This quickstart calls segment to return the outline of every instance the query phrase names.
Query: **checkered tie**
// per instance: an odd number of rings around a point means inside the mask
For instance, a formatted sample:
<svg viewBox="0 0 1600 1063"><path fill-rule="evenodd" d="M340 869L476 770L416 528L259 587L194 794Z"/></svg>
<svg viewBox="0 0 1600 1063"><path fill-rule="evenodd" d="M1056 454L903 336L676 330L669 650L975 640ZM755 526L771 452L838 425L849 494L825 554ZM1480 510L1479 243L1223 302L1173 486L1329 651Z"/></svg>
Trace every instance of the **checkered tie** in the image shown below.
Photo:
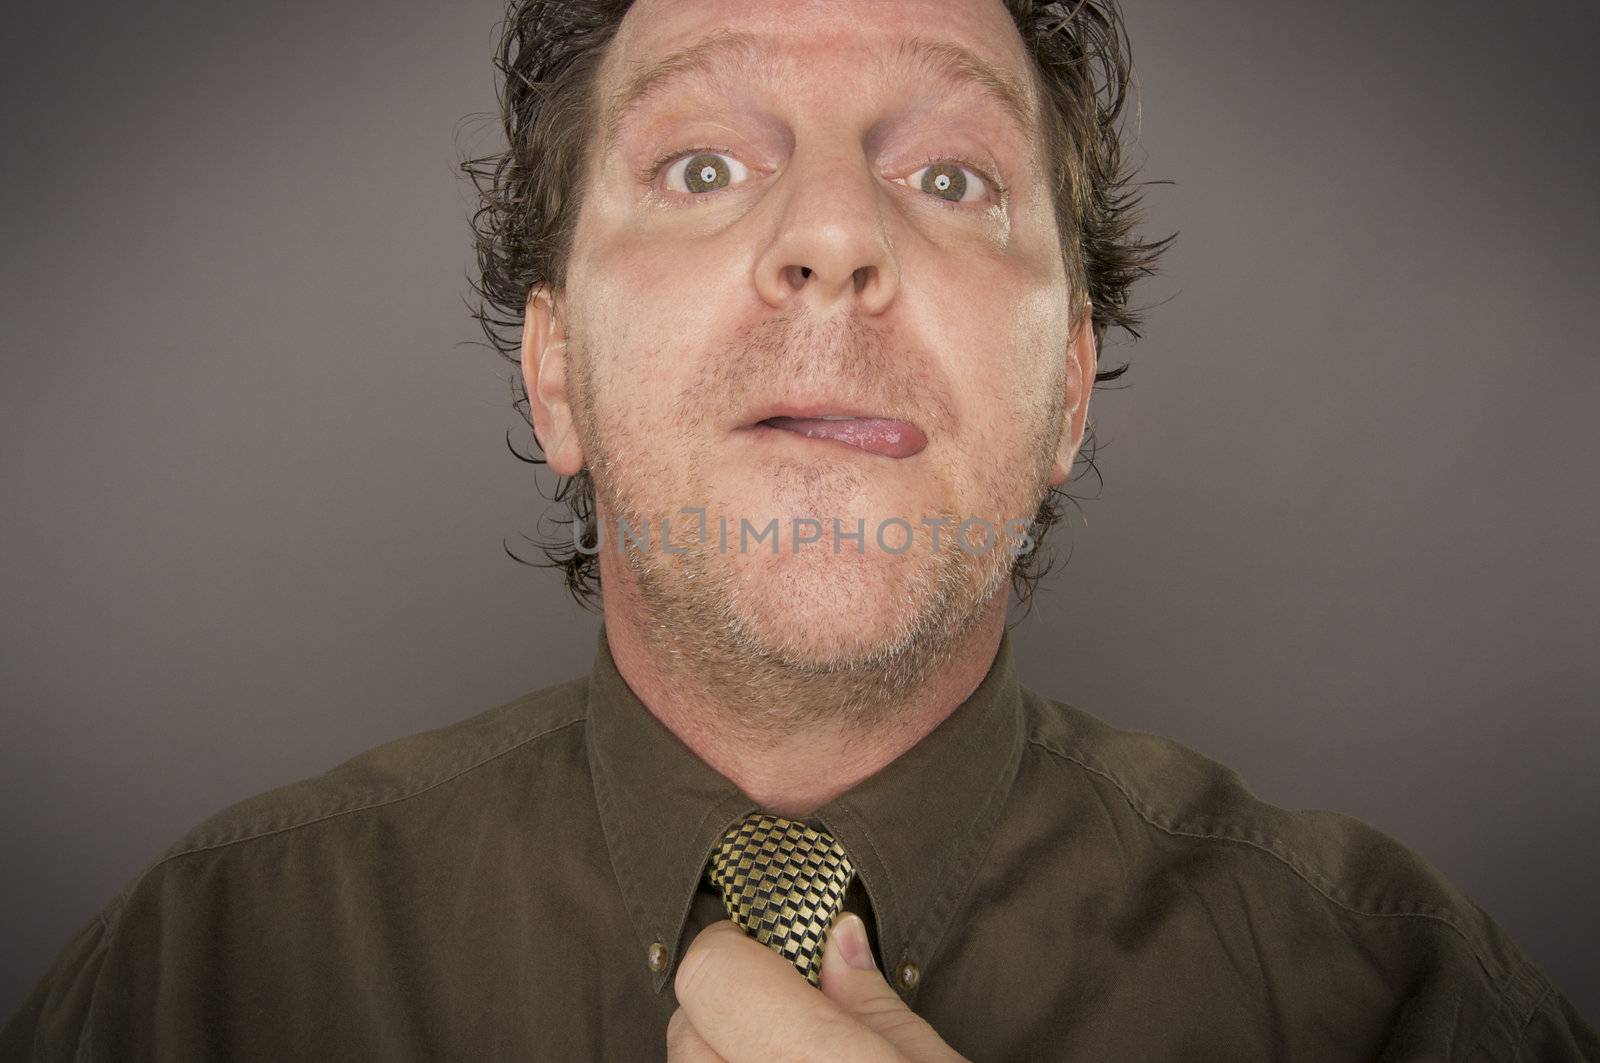
<svg viewBox="0 0 1600 1063"><path fill-rule="evenodd" d="M822 944L856 870L841 846L829 835L792 820L754 812L728 830L711 857L707 872L708 881L720 888L730 918L758 940L791 960L813 986L819 985Z"/></svg>

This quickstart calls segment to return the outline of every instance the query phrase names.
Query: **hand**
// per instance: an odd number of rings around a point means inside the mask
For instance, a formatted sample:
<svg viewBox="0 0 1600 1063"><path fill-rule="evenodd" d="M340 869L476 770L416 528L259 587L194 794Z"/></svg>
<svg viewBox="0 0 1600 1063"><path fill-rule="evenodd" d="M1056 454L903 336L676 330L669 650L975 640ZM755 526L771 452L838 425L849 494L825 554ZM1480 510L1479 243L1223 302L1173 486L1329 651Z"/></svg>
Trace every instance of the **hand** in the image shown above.
<svg viewBox="0 0 1600 1063"><path fill-rule="evenodd" d="M680 1005L666 1030L669 1063L766 1063L770 1061L861 1063L959 1063L962 1058L941 1040L932 1027L904 1004L875 966L861 919L843 914L826 937L820 973L820 992L810 986L792 963L726 919L709 925L698 935L681 960L673 985Z"/></svg>

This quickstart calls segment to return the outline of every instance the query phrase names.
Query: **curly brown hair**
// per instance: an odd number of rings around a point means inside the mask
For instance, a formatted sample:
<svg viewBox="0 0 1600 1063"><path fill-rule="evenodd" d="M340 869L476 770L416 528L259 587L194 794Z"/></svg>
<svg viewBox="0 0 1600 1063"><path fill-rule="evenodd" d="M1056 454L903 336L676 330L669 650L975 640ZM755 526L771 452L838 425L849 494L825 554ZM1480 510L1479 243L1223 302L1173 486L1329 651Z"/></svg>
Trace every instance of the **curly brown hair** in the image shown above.
<svg viewBox="0 0 1600 1063"><path fill-rule="evenodd" d="M539 285L563 289L583 187L585 155L597 122L595 91L602 59L633 0L510 0L495 56L505 151L462 162L480 198L472 220L479 274L471 282L477 301L473 311L493 349L519 365L523 317L530 290ZM1154 272L1155 261L1177 235L1146 243L1134 238L1140 197L1123 157L1121 122L1131 82L1131 53L1117 0L1036 3L1031 0L1004 0L1029 54L1043 109L1042 126L1061 246L1075 305L1089 298L1097 350L1107 329L1120 328L1137 340L1140 314L1127 303L1133 281ZM592 609L599 605L595 493L588 469L560 479L550 501L566 504L571 515L558 521L567 531L537 543L547 560L533 563L564 570L568 590L579 604ZM1082 507L1062 486L1049 488L1029 530L1035 546L1016 559L1011 581L1020 601L1027 603L1054 560L1044 548L1045 533L1062 518L1062 502ZM1092 471L1099 480L1092 418L1068 483ZM514 406L532 428L531 409L521 374L513 374ZM524 455L507 435L507 447L522 461L544 465L536 440ZM1095 372L1095 385L1116 379L1128 369L1128 363Z"/></svg>

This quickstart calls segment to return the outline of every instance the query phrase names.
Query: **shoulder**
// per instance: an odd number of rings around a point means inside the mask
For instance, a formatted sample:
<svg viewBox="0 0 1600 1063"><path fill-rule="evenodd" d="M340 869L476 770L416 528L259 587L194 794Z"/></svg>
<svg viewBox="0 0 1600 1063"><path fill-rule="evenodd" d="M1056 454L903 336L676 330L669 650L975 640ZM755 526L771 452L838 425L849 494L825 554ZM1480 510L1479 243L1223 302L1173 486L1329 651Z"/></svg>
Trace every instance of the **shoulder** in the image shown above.
<svg viewBox="0 0 1600 1063"><path fill-rule="evenodd" d="M0 1027L0 1057L121 1058L123 1046L207 1032L233 1000L253 1000L270 991L315 1011L317 987L295 975L307 965L342 963L374 935L370 905L343 903L351 898L387 897L398 910L424 910L461 869L475 867L487 816L526 831L532 810L561 806L554 800L588 770L583 723L587 714L587 679L578 679L539 690L450 725L383 743L325 772L239 801L206 818L147 864L70 941L12 1021Z"/></svg>
<svg viewBox="0 0 1600 1063"><path fill-rule="evenodd" d="M1098 787L1115 792L1123 809L1153 831L1176 837L1223 844L1264 853L1326 902L1352 911L1378 915L1408 914L1437 919L1474 937L1467 910L1474 906L1422 857L1392 837L1357 818L1328 810L1289 810L1259 798L1236 771L1184 745L1161 736L1119 729L1081 709L1029 693L1029 742L1068 770L1090 776Z"/></svg>
<svg viewBox="0 0 1600 1063"><path fill-rule="evenodd" d="M1494 920L1422 856L1388 834L1353 816L1321 809L1291 810L1260 799L1236 771L1182 744L1157 735L1120 729L1079 708L1024 690L1025 728L1031 752L1094 789L1107 808L1133 829L1159 840L1157 848L1173 856L1161 869L1179 868L1183 874L1215 873L1235 882L1246 876L1273 903L1326 920L1354 941L1393 940L1402 925L1433 941L1437 961L1475 972L1472 978L1498 1006L1497 1025L1510 1037L1530 1019L1552 987Z"/></svg>
<svg viewBox="0 0 1600 1063"><path fill-rule="evenodd" d="M371 905L349 900L383 898L398 912L424 910L482 855L482 835L490 819L527 831L531 810L555 807L551 795L572 790L574 778L587 772L587 679L578 679L536 691L450 725L384 743L317 775L244 799L208 817L150 862L68 943L13 1021L0 1028L0 1057L121 1058L127 1044L186 1043L225 1022L232 1002L276 997L277 1006L315 1016L327 989L297 976L308 966L343 964L397 923L375 930Z"/></svg>
<svg viewBox="0 0 1600 1063"><path fill-rule="evenodd" d="M131 880L107 908L108 917L113 919L123 900L156 870L192 855L237 847L254 840L306 832L308 828L343 821L350 825L368 814L400 812L432 795L447 799L452 786L462 786L513 761L517 771L528 771L527 758L533 758L536 766L553 757L574 760L584 757L583 727L587 712L587 677L582 677L537 690L452 724L385 742L348 759L320 775L291 782L234 803L207 817L157 856Z"/></svg>

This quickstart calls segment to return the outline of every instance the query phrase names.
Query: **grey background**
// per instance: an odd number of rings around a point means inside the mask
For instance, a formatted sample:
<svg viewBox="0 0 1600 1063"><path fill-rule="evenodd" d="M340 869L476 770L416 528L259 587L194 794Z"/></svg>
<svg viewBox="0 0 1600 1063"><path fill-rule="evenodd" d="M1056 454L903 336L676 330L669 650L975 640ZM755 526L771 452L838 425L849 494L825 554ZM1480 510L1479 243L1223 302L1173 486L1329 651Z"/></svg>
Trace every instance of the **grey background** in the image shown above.
<svg viewBox="0 0 1600 1063"><path fill-rule="evenodd" d="M451 722L588 668L597 620L574 607L551 572L517 566L502 551L547 508L503 438L528 438L510 404L509 368L479 347L464 311L468 196L454 169L457 149L491 142L466 116L490 110L494 2L7 5L4 62L4 357L0 364L0 557L0 1015L9 1015L69 936L156 852L212 811L400 736ZM1157 303L1142 344L1107 347L1103 364L1134 358L1125 385L1095 393L1105 487L1071 537L1075 552L1016 635L1025 682L1124 727L1167 734L1236 768L1269 801L1353 813L1414 846L1495 917L1593 1022L1600 1014L1597 582L1595 267L1597 162L1589 5L1450 3L1138 2L1127 3L1144 104L1135 149L1150 179L1148 233L1183 232L1144 301Z"/></svg>

